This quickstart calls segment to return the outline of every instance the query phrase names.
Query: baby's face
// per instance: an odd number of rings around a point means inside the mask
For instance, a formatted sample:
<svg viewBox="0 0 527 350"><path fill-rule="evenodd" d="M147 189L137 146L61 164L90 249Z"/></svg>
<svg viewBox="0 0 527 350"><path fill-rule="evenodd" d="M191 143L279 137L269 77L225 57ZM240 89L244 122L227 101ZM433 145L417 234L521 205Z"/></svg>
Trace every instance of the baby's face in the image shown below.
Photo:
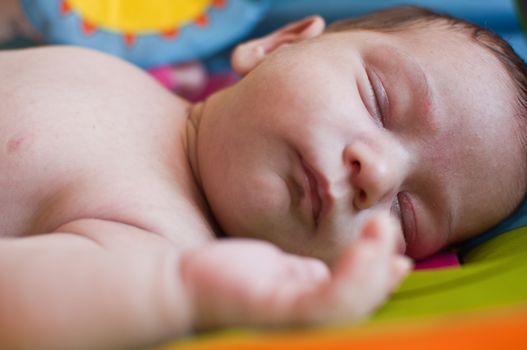
<svg viewBox="0 0 527 350"><path fill-rule="evenodd" d="M198 160L204 190L215 217L228 235L266 239L291 252L318 257L331 262L357 233L363 220L377 211L390 211L400 219L402 229L400 241L407 254L416 258L424 257L451 243L470 237L490 227L510 213L520 200L524 189L521 169L522 159L513 110L515 93L505 71L492 55L463 35L449 30L434 29L426 33L414 30L393 34L362 31L325 34L316 39L279 49L238 84L208 100L204 110L198 143Z"/></svg>

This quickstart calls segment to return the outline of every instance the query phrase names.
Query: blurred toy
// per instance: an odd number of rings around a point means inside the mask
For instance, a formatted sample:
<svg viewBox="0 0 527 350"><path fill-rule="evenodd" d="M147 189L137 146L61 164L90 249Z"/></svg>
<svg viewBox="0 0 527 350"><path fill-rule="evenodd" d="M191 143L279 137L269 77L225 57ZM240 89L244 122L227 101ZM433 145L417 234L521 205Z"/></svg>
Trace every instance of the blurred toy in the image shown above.
<svg viewBox="0 0 527 350"><path fill-rule="evenodd" d="M216 90L233 82L233 75L223 72L214 76L208 75L200 60L220 51L237 42L252 30L269 7L269 0L74 0L19 0L24 13L45 43L74 45L92 48L123 58L141 67L149 69L151 74L167 87L186 98L193 100L199 99Z"/></svg>
<svg viewBox="0 0 527 350"><path fill-rule="evenodd" d="M27 17L48 43L69 44L94 48L120 57L146 68L167 64L179 63L203 58L231 45L249 32L263 15L268 7L268 0L80 0L20 0Z"/></svg>
<svg viewBox="0 0 527 350"><path fill-rule="evenodd" d="M518 18L521 24L524 31L525 32L527 32L527 1L525 0L516 0L516 5L518 16Z"/></svg>
<svg viewBox="0 0 527 350"><path fill-rule="evenodd" d="M152 68L148 70L150 74L166 87L190 101L195 102L202 100L214 92L231 85L239 79L237 75L231 70L225 70L217 72L208 72L203 65L197 61L179 64L174 66L165 65Z"/></svg>

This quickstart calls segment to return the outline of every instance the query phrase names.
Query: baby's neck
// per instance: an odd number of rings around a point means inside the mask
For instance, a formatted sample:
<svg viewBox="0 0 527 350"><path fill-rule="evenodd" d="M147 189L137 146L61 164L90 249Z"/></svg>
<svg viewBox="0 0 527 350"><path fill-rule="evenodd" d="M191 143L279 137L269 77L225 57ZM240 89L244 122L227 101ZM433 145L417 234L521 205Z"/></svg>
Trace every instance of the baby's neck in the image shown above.
<svg viewBox="0 0 527 350"><path fill-rule="evenodd" d="M199 169L198 152L198 141L201 122L206 103L206 101L191 105L190 105L187 112L186 127L185 151L192 175L204 205L206 208L206 212L209 222L213 228L216 236L224 236L223 231L214 217L209 205L207 199L202 183L201 174Z"/></svg>
<svg viewBox="0 0 527 350"><path fill-rule="evenodd" d="M190 105L187 112L186 129L185 152L189 163L194 180L200 191L203 195L203 190L201 176L199 169L197 146L198 146L198 137L201 118L204 108L205 102L194 104L195 105Z"/></svg>

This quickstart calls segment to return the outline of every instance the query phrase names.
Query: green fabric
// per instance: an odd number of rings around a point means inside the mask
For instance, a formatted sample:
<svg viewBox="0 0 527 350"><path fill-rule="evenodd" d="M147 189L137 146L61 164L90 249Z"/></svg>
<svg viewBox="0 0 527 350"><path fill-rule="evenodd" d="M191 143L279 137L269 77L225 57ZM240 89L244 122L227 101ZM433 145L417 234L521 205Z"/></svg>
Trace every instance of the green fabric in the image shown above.
<svg viewBox="0 0 527 350"><path fill-rule="evenodd" d="M404 325L405 321L426 323L436 319L452 320L455 314L461 315L480 310L488 310L527 304L527 284L525 279L527 275L527 227L523 227L496 237L473 249L467 256L464 264L460 267L430 270L413 271L399 289L381 309L369 320L360 325L349 325L327 326L326 330L347 332L351 329L375 329L379 325ZM242 328L226 329L178 340L178 344L196 344L202 341L225 341L266 337L276 332ZM287 329L281 329L277 334L295 334Z"/></svg>
<svg viewBox="0 0 527 350"><path fill-rule="evenodd" d="M527 274L527 227L523 227L496 237L471 251L465 258L465 264L460 267L437 270L419 271L413 272L389 301L368 323L416 318L424 316L436 316L483 309L494 308L521 303L527 303L527 284L524 279Z"/></svg>

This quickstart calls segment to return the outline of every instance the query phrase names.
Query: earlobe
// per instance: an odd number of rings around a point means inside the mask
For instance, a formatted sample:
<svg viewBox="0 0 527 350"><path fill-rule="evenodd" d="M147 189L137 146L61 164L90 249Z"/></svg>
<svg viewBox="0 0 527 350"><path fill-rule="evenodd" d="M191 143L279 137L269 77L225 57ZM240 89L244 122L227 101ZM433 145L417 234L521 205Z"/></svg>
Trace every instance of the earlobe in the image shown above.
<svg viewBox="0 0 527 350"><path fill-rule="evenodd" d="M236 73L242 76L246 75L259 64L271 53L280 48L294 43L321 35L325 29L325 22L323 18L319 16L311 16L290 24L264 37L252 40L237 46L233 53L231 61L232 66Z"/></svg>

